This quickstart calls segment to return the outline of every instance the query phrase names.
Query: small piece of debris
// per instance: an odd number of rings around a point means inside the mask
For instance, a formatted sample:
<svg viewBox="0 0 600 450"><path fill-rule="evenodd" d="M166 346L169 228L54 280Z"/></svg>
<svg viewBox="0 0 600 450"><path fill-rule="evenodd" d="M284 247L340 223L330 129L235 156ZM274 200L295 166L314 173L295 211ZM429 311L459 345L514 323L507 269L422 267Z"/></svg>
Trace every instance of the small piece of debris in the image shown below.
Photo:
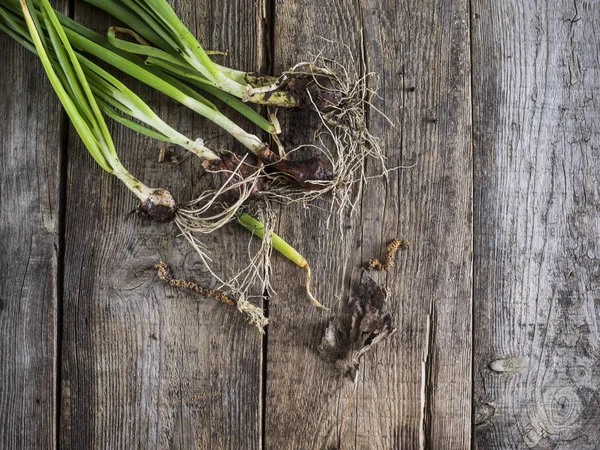
<svg viewBox="0 0 600 450"><path fill-rule="evenodd" d="M394 266L394 258L396 253L399 248L405 249L409 247L409 242L406 240L401 241L397 239L393 239L387 247L385 259L384 263L382 263L377 259L371 259L368 266L369 270L388 271Z"/></svg>
<svg viewBox="0 0 600 450"><path fill-rule="evenodd" d="M205 53L209 55L228 56L229 50L229 49L224 50L226 51L212 50L205 50Z"/></svg>
<svg viewBox="0 0 600 450"><path fill-rule="evenodd" d="M327 361L335 363L342 373L354 380L362 356L378 343L392 336L396 331L392 324L392 316L388 311L385 291L363 269L360 282L354 288L348 302L345 317L333 318L326 330L318 349L321 358Z"/></svg>

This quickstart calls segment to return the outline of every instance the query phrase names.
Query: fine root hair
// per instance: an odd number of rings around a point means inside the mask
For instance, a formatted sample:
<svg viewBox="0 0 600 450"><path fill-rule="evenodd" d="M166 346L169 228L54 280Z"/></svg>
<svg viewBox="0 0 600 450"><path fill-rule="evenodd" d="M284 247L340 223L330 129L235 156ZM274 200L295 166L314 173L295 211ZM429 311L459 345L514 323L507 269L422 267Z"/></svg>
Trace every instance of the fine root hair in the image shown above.
<svg viewBox="0 0 600 450"><path fill-rule="evenodd" d="M387 160L379 139L370 132L368 125L368 115L374 112L383 116L393 126L392 122L370 102L376 94L378 79L375 73L361 73L365 64L355 59L347 45L330 41L326 41L330 44L342 45L350 56L350 63L348 67L324 56L322 50L310 61L298 63L282 76L283 80L298 77L308 78L319 89L306 89L306 95L313 111L318 115L319 124L314 134L314 144L300 146L287 152L286 157L290 159L297 152L311 151L328 160L332 168L333 176L331 180L319 180L312 183L313 189L308 190L295 187L285 181L285 177L278 177L278 182L273 182L268 193L270 199L282 203L299 202L307 204L327 194L332 194L331 213L336 211L341 215L348 209L355 210L364 184L369 178L365 169L367 161L371 161L376 168L373 172L377 178L388 176Z"/></svg>
<svg viewBox="0 0 600 450"><path fill-rule="evenodd" d="M262 240L252 234L249 235L247 249L248 261L247 265L237 272L226 277L222 277L215 272L208 250L202 239L205 234L213 231L223 226L215 227L209 231L190 226L190 223L184 220L174 220L181 234L191 245L199 256L202 263L218 283L217 290L231 298L235 299L238 310L246 314L250 323L256 326L262 334L269 320L264 315L262 308L255 305L250 301L265 301L265 294L274 294L270 281L270 260L272 252L271 236L275 221L275 217L268 202L262 202L253 213L265 225L265 234ZM235 215L240 209L241 203L233 212L230 217L224 224L234 219ZM255 239L259 239L258 248L256 244ZM258 292L258 294L251 294L251 292Z"/></svg>
<svg viewBox="0 0 600 450"><path fill-rule="evenodd" d="M222 169L210 173L225 175L225 180L219 189L203 191L197 198L178 208L175 215L175 223L182 232L206 234L211 233L225 225L234 219L236 214L245 202L250 198L262 175L262 171L258 170L248 176L242 174L241 169L248 155L245 155L233 170ZM227 202L228 197L236 199L232 202Z"/></svg>

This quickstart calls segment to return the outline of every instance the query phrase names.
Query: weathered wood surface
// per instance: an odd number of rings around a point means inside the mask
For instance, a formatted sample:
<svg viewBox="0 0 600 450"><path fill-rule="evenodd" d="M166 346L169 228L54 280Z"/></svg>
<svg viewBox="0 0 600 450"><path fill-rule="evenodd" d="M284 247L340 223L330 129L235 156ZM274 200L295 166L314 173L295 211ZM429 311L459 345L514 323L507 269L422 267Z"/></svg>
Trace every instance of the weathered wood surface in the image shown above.
<svg viewBox="0 0 600 450"><path fill-rule="evenodd" d="M383 139L390 167L416 165L412 168L390 172L388 186L381 180L371 180L363 193L356 216L343 219L341 236L335 221L325 230L326 212L289 210L280 212L280 233L295 237L314 269L317 297L338 312L347 300L349 280L356 281L361 266L383 253L388 242L397 237L411 241L411 250L402 253L392 271L377 278L391 290L390 306L400 333L365 359L357 393L339 439L338 434L346 401L352 390L352 382L337 379L335 368L324 366L313 350L319 342L329 315L319 310L309 311L298 281L296 290L285 288L270 303L271 325L267 336L266 448L337 448L337 444L346 449L468 448L470 439L471 265L471 166L469 33L466 2L425 2L417 8L410 2L311 2L277 2L275 22L275 67L281 70L325 45L317 36L346 43L358 61L364 54L365 66L357 70L379 72L382 99L374 99L374 106L388 114L396 126L392 128L383 117L371 110L369 128ZM350 62L346 50L338 46L338 55L325 54ZM280 266L277 287L290 276ZM301 224L293 222L294 217L302 217ZM376 175L376 168L372 167L368 175Z"/></svg>
<svg viewBox="0 0 600 450"><path fill-rule="evenodd" d="M247 69L264 69L269 60L275 73L324 48L327 55L350 64L350 55L341 45L327 45L318 36L343 42L357 59L358 73L379 72L382 97L372 100L395 124L395 128L371 109L368 127L383 139L390 166L414 166L389 173L389 181L369 180L355 216L327 221L324 211L289 206L279 210L278 232L304 253L313 268L315 295L333 309L330 314L314 308L305 300L302 271L274 254L272 282L278 294L269 300L270 327L264 340L233 309L159 284L152 266L160 258L172 265L177 276L212 283L193 252L170 225L158 225L128 214L136 202L120 184L96 167L72 130L61 140L60 108L34 57L0 35L1 174L0 261L0 448L45 448L312 449L389 449L530 448L591 449L600 447L597 289L598 179L600 59L600 2L441 1L289 1L207 1L175 3L175 7L199 38L211 48L230 51L227 63ZM409 239L411 248L399 254L393 271L375 277L391 291L390 304L399 333L364 359L358 390L347 414L341 414L353 386L319 359L316 349L330 315L340 311L363 264L383 253L389 240ZM112 125L116 144L127 168L150 185L168 187L180 201L190 200L207 182L193 157L176 166L157 162L160 144ZM165 98L134 82L130 84L170 123L193 137L201 136L214 147L235 145L224 133ZM233 226L216 235L211 245L219 271L225 274L246 259L247 234ZM301 130L309 115L300 111L282 120L289 144L305 142L311 135ZM79 1L75 3L75 18L101 32L113 21ZM68 147L67 164L61 166L61 145Z"/></svg>
<svg viewBox="0 0 600 450"><path fill-rule="evenodd" d="M59 199L61 148L61 116L58 101L44 77L42 68L34 55L14 43L7 35L0 32L0 156L0 273L0 449L38 448L56 449L57 305L61 295L57 288L60 238L59 233L60 210Z"/></svg>
<svg viewBox="0 0 600 450"><path fill-rule="evenodd" d="M527 448L600 449L600 409L598 257L599 223L599 160L600 136L597 125L600 114L600 3L588 1L535 2L477 0L473 2L473 67L475 176L474 431L475 448L486 449Z"/></svg>
<svg viewBox="0 0 600 450"><path fill-rule="evenodd" d="M261 436L261 337L234 308L164 286L157 280L153 264L161 259L171 265L176 276L214 285L214 281L203 271L196 253L183 238L178 238L174 225L159 225L127 213L136 207L134 198L117 180L102 174L85 151L77 137L71 132L68 174L66 224L66 254L61 425L60 435L62 448L193 449L226 449L259 448ZM260 6L253 1L235 1L222 8L219 2L181 3L177 11L209 48L230 49L228 62L250 69L260 66L262 57ZM148 185L167 187L179 201L190 201L205 185L198 158L187 158L178 166L157 162L160 144L114 126L114 139L125 166ZM162 117L188 135L202 138L213 147L227 148L233 143L223 132L174 102L132 82ZM248 233L232 226L217 235L209 248L214 251L216 270L222 274L246 260L246 245L236 247L236 241L247 242ZM75 8L76 20L102 31L115 20L79 1ZM92 198L105 199L92 207ZM181 158L184 152L173 148Z"/></svg>

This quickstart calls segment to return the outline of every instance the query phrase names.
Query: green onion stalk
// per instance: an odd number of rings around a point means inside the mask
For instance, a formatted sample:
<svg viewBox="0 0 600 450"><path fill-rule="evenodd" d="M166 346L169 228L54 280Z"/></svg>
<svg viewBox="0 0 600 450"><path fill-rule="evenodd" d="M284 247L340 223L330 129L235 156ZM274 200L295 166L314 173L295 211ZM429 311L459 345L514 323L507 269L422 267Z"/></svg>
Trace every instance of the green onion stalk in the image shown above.
<svg viewBox="0 0 600 450"><path fill-rule="evenodd" d="M41 19L45 25L56 59L54 65L48 54L46 41L41 36L41 27L37 16L30 13L29 3L25 0L21 0L24 20L31 35L31 39L50 82L75 128L92 157L105 171L117 177L140 201L140 209L151 217L159 221L172 220L175 212L175 201L166 189L148 187L126 170L119 160L110 134L75 54L72 49L66 36L47 0L41 0L40 5Z"/></svg>
<svg viewBox="0 0 600 450"><path fill-rule="evenodd" d="M282 88L283 80L275 77L235 70L214 63L201 45L165 0L85 0L91 4L102 9L129 26L135 33L144 39L143 46L128 46L130 51L168 62L178 69L187 69L189 74L199 78L202 82L213 86L238 98L254 103L283 107L298 107L300 103L295 91ZM156 48L148 50L147 42L151 43ZM186 79L188 77L180 72L176 75Z"/></svg>
<svg viewBox="0 0 600 450"><path fill-rule="evenodd" d="M56 13L72 46L82 52L90 54L115 67L186 106L219 126L229 133L251 152L253 161L258 164L264 164L272 179L285 179L284 185L287 183L301 188L323 193L334 185L332 168L328 162L318 158L310 158L294 162L283 159L269 148L259 137L245 131L217 108L214 104L186 84L155 67L147 66L138 56L123 50L123 43L120 49L111 44L110 40L79 24L60 13ZM209 85L199 84L208 92L237 109L266 131L275 136L278 129L245 104L229 94ZM231 170L241 162L235 158L227 158L218 164L217 168ZM0 0L0 5L15 10L15 0Z"/></svg>
<svg viewBox="0 0 600 450"><path fill-rule="evenodd" d="M140 210L157 221L171 221L178 216L174 199L166 189L148 187L126 170L119 160L112 138L100 110L109 111L109 105L116 106L120 111L129 113L157 130L153 131L131 121L121 121L135 129L144 128L146 134L153 133L158 135L164 140L182 145L206 160L217 159L217 155L202 145L194 142L177 132L160 119L143 101L112 76L81 55L75 53L48 0L39 0L39 14L31 14L32 6L28 0L21 0L23 22L0 6L0 29L37 54L52 85L76 130L90 154L104 170L120 179L140 200ZM261 311L241 298L238 308L249 314L254 323L261 323L259 330L266 322L260 322ZM290 258L290 246L282 240L271 241L272 246L297 264L296 257ZM117 120L125 117L115 112ZM47 33L47 38L42 31L42 24ZM187 232L189 239L189 230L181 230Z"/></svg>
<svg viewBox="0 0 600 450"><path fill-rule="evenodd" d="M157 68L176 79L204 90L210 86L246 102L286 108L305 108L316 112L320 121L315 134L318 139L317 150L329 160L329 165L317 158L293 162L280 162L280 158L267 151L259 157L265 164L275 164L276 171L285 174L303 189L312 189L312 193L302 192L299 197L305 202L332 192L341 213L349 204L354 206L365 180L365 164L368 159L374 160L375 166L380 168L382 177L388 175L387 162L378 138L371 133L367 124L367 115L369 111L385 115L369 103L376 90L368 85L378 78L372 73L359 73L365 66L349 53L351 64L358 67L352 70L319 54L311 61L298 63L278 77L245 72L225 67L214 62L193 34L179 18L166 0L84 0L107 12L127 25L130 29L110 27L107 40L114 46L126 52L144 57L146 65ZM274 113L269 110L269 116L277 131L279 126ZM119 38L123 32L138 43ZM286 202L293 196L288 193L283 195ZM276 133L272 133L275 142L279 143ZM348 50L342 43L340 48Z"/></svg>
<svg viewBox="0 0 600 450"><path fill-rule="evenodd" d="M158 66L175 77L195 85L210 85L247 102L283 108L305 108L315 111L321 120L325 130L338 145L349 137L359 142L358 146L352 144L341 147L344 152L356 152L364 157L360 167L352 175L362 171L365 157L374 157L379 160L385 173L385 162L375 137L370 134L367 128L366 112L370 106L370 98L375 91L366 84L373 74L358 75L340 64L319 55L311 61L300 62L277 77L251 72L244 72L216 64L193 34L177 15L167 0L84 0L89 3L107 12L127 25L132 30L128 33L140 43L135 44L119 39L114 32L109 32L109 40L116 46L130 52L145 56L147 64ZM338 177L344 183L349 180L340 173ZM350 53L352 64L357 64ZM345 165L340 172L347 170Z"/></svg>
<svg viewBox="0 0 600 450"><path fill-rule="evenodd" d="M258 167L250 164L243 157L236 166L237 158L232 154L216 153L205 146L201 139L192 140L165 123L142 99L116 78L82 55L74 52L88 82L97 104L103 113L133 130L154 138L180 146L204 160L203 165L209 167L220 166L223 183L219 190L206 190L196 199L185 206L180 206L174 220L181 229L205 234L214 231L234 219L236 213L251 196L258 196L263 188L263 174ZM0 28L34 53L37 53L23 19L0 6ZM234 194L235 202L227 206L225 202L217 201L230 191ZM49 45L48 58L55 67L59 62L53 50ZM137 119L136 123L131 118Z"/></svg>

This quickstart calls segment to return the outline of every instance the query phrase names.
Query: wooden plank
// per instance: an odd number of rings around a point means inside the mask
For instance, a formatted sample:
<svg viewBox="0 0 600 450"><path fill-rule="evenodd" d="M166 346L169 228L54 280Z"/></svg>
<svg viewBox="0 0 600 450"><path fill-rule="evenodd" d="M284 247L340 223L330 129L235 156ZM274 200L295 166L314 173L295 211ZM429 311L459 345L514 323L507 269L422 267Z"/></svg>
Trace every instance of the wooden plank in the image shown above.
<svg viewBox="0 0 600 450"><path fill-rule="evenodd" d="M72 137L69 164L65 299L65 341L63 367L61 442L65 448L137 448L218 449L259 448L261 436L261 337L232 307L160 285L152 265L161 258L170 264L178 277L192 279L209 286L215 283L201 267L196 253L178 236L174 226L151 223L127 213L137 205L125 188L96 168L76 138ZM262 60L261 21L262 3L252 1L232 1L224 4L217 2L177 3L177 11L208 48L230 50L227 62L248 69L256 69ZM113 125L115 141L125 166L149 185L167 187L179 201L189 201L206 185L198 159L190 157L174 169L169 163L157 163L159 144ZM165 120L186 134L201 137L213 148L227 148L233 141L222 132L184 108L131 82ZM233 225L214 235L208 244L215 257L215 270L222 274L232 271L246 259L247 232ZM76 18L98 30L105 30L111 21L102 13L79 2L76 7ZM90 199L101 199L99 203L91 204Z"/></svg>
<svg viewBox="0 0 600 450"><path fill-rule="evenodd" d="M330 315L310 304L306 298L303 285L304 273L276 255L273 262L273 284L278 294L269 299L270 324L268 329L266 356L267 362L265 412L265 449L294 448L328 448L334 443L338 424L337 416L351 390L338 380L336 369L321 360L316 350ZM356 228L345 227L343 239L331 237L341 226L336 217L332 217L328 230L326 226L326 213L289 204L280 210L278 233L305 255L313 270L313 289L317 298L337 312L335 296L344 293L351 280L353 267L360 263L357 255L350 250L360 248L360 244L348 246L359 238ZM274 14L274 50L275 74L301 61L311 60L311 53L316 54L325 44L318 36L343 40L355 55L360 47L359 15L351 2L276 2ZM303 112L295 112L282 117L285 139L289 146L311 142L312 130L317 123L313 115ZM349 55L336 48L328 48L328 56L349 64Z"/></svg>
<svg viewBox="0 0 600 450"><path fill-rule="evenodd" d="M392 292L391 309L400 333L366 358L355 402L347 415L339 447L361 449L468 448L470 444L472 241L472 175L470 121L470 74L468 10L467 2L426 2L417 8L409 2L341 2L277 3L275 43L276 67L280 70L321 47L317 35L347 43L356 54L366 53L366 70L379 72L382 99L374 99L374 105L388 114L397 127L390 127L385 119L370 111L370 130L382 137L391 167L416 163L415 168L391 172L387 186L380 180L371 181L363 193L359 215L343 221L344 235L340 235L335 221L328 231L324 227L326 213L313 210L300 212L289 208L281 212L280 234L292 237L314 268L317 297L338 310L347 298L349 281L357 278L360 265L383 253L388 242L396 237L411 241L411 250L400 255L392 272L376 276ZM310 308L303 300L300 277L294 278L295 289L290 295L289 268L277 265L275 286L281 285L279 296L271 301L267 354L266 448L313 448L336 448L342 411L351 392L352 385L338 380L334 369L321 362L316 353L327 315ZM370 176L377 172L369 165Z"/></svg>
<svg viewBox="0 0 600 450"><path fill-rule="evenodd" d="M2 118L0 122L0 201L3 211L0 217L0 335L0 431L0 449L29 448L56 448L56 376L58 251L59 247L59 183L61 114L59 103L45 77L43 69L37 58L6 35L0 32L0 111Z"/></svg>
<svg viewBox="0 0 600 450"><path fill-rule="evenodd" d="M367 1L364 18L369 70L382 74L381 100L375 99L375 107L388 112L398 124L394 130L379 115L371 114L371 130L384 137L391 167L415 164L414 168L392 174L386 195L384 219L380 225L375 219L380 210L376 207L371 219L363 219L363 236L374 236L363 242L363 254L382 254L387 243L395 237L411 241L410 251L403 255L402 266L388 276L387 285L397 299L395 315L398 319L400 334L386 354L364 366L373 368L373 374L365 374L374 381L364 393L364 401L378 406L381 419L375 415L359 429L366 436L382 422L379 448L402 448L462 449L470 447L472 246L472 164L470 67L468 2L456 1L424 1L416 8L413 2ZM374 204L366 201L370 195L365 191L363 202L363 217ZM389 368L384 371L378 363L382 360ZM375 190L371 198L382 198Z"/></svg>
<svg viewBox="0 0 600 450"><path fill-rule="evenodd" d="M597 124L600 113L600 34L600 4L596 2L566 1L551 2L519 1L498 2L479 0L473 2L473 63L475 168L475 317L474 428L476 449L532 448L595 449L600 441L600 406L598 361L600 350L598 296L599 176L597 155L600 141Z"/></svg>

